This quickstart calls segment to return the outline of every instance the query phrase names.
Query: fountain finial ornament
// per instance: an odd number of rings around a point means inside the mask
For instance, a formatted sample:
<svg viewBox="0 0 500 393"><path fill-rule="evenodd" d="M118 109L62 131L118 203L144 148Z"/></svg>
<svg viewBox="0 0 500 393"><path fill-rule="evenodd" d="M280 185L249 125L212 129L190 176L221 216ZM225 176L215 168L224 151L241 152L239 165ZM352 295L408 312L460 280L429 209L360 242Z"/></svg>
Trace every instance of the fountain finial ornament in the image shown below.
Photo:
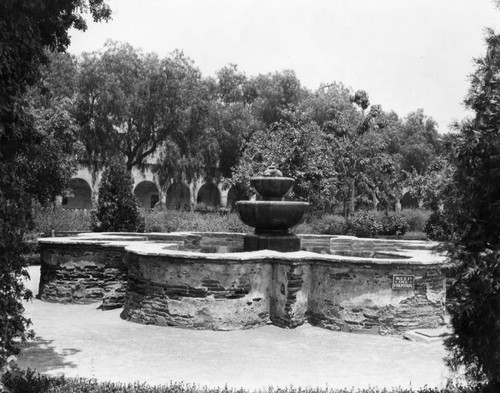
<svg viewBox="0 0 500 393"><path fill-rule="evenodd" d="M255 229L254 233L246 234L244 240L244 251L251 251L267 249L285 252L300 251L300 240L296 235L289 233L289 229L301 222L303 216L309 204L305 202L283 201L283 197L289 192L295 182L293 178L283 176L281 172L274 165L270 165L262 176L257 176L250 179L250 183L263 200L253 201L236 201L236 208L241 221Z"/></svg>
<svg viewBox="0 0 500 393"><path fill-rule="evenodd" d="M263 175L265 177L282 177L283 175L281 171L277 168L275 164L270 164L264 172Z"/></svg>

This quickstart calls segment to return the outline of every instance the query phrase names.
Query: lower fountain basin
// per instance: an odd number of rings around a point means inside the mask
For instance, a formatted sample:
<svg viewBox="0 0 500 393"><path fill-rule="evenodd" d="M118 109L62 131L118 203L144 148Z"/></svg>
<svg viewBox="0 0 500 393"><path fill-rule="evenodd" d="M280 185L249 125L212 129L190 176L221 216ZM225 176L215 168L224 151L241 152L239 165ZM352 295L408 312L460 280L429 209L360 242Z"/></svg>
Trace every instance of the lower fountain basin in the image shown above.
<svg viewBox="0 0 500 393"><path fill-rule="evenodd" d="M40 298L46 301L68 303L92 303L102 299L104 308L124 307L120 317L133 322L199 329L229 330L263 326L270 324L291 328L307 323L334 330L387 334L396 334L416 328L434 328L445 324L446 278L447 257L432 252L434 243L383 239L362 239L353 237L322 235L299 235L304 250L316 249L317 253L307 251L287 252L264 250L250 252L204 253L198 251L207 246L235 247L241 250L246 235L237 233L179 233L130 234L94 233L65 238L40 238L41 259ZM375 257L380 253L385 254L383 259Z"/></svg>
<svg viewBox="0 0 500 393"><path fill-rule="evenodd" d="M288 229L300 223L309 205L307 202L281 201L237 201L236 206L238 214L242 222L251 227L256 228L256 232L265 232L274 231L287 233Z"/></svg>

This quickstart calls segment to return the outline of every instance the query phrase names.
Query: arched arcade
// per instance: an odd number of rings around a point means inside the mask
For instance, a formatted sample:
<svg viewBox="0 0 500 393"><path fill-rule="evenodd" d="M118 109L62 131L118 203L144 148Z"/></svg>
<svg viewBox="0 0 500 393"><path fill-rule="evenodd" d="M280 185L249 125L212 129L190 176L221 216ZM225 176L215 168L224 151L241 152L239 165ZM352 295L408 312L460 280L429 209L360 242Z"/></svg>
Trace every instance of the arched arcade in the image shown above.
<svg viewBox="0 0 500 393"><path fill-rule="evenodd" d="M155 183L147 180L145 180L140 182L135 186L134 190L134 194L138 200L141 206L145 208L152 208L159 202L160 198L160 194L158 188Z"/></svg>
<svg viewBox="0 0 500 393"><path fill-rule="evenodd" d="M69 183L69 194L62 198L62 207L68 209L91 209L92 205L92 190L90 186L87 181L81 178L72 178Z"/></svg>
<svg viewBox="0 0 500 393"><path fill-rule="evenodd" d="M191 206L191 193L189 188L185 183L175 182L168 187L166 194L166 208L173 210L190 210Z"/></svg>
<svg viewBox="0 0 500 393"><path fill-rule="evenodd" d="M197 195L196 204L196 208L200 210L215 210L220 207L221 203L221 195L219 190L214 183L209 182L202 185L198 191Z"/></svg>

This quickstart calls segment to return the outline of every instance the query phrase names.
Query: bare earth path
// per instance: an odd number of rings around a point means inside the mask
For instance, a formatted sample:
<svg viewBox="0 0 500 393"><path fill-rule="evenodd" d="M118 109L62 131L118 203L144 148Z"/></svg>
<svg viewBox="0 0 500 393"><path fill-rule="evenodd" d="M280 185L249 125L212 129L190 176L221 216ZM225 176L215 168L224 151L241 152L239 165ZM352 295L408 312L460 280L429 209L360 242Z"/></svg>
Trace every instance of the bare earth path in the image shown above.
<svg viewBox="0 0 500 393"><path fill-rule="evenodd" d="M225 332L199 331L165 327L140 325L122 320L119 316L121 310L101 311L96 309L98 304L84 305L52 304L36 300L26 304L26 314L32 319L37 338L24 349L19 361L22 367L30 367L47 374L85 377L124 382L142 381L153 385L175 381L211 386L245 387L251 389L269 386L365 387L369 386L396 387L444 386L448 374L443 362L445 351L441 342L425 343L405 341L400 337L387 337L334 332L307 325L290 330L269 326L256 329ZM28 285L36 289L37 270L32 268L32 280Z"/></svg>

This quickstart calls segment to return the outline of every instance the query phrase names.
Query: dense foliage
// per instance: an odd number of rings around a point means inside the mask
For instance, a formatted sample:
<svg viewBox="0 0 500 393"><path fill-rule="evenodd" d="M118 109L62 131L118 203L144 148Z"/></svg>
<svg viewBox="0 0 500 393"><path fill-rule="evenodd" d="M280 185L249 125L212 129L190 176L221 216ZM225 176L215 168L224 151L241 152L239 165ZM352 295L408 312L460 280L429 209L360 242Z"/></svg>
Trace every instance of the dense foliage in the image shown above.
<svg viewBox="0 0 500 393"><path fill-rule="evenodd" d="M68 124L57 106L45 107L33 103L26 95L28 88L39 82L41 65L48 61L46 49L63 51L69 44L68 28L84 30L86 26L82 13L89 10L95 21L109 18L110 11L103 0L84 1L80 0L36 0L32 1L6 0L0 3L0 200L0 366L3 366L7 355L18 351L17 343L25 338L28 321L22 314L23 309L21 299L25 293L20 277L27 274L24 268L24 235L31 227L31 203L34 198L44 202L63 192L63 188L70 171L64 164L68 146L62 137ZM56 156L61 153L61 162ZM53 111L49 117L46 111Z"/></svg>
<svg viewBox="0 0 500 393"><path fill-rule="evenodd" d="M110 164L106 169L103 174L99 190L99 194L96 209L93 213L92 227L94 231L103 232L144 232L144 221L140 214L137 201L132 191L133 181L130 173L120 161L114 160Z"/></svg>
<svg viewBox="0 0 500 393"><path fill-rule="evenodd" d="M335 173L332 162L329 158L331 154L330 146L325 143L324 136L320 129L315 123L307 122L295 113L290 112L287 119L275 124L267 130L260 130L254 133L234 174L233 181L246 191L248 197L252 192L250 186L250 178L256 174L264 171L269 164L273 163L278 166L285 176L293 177L296 181L290 198L308 200L317 208L332 209L335 201L334 195L335 187L333 180Z"/></svg>
<svg viewBox="0 0 500 393"><path fill-rule="evenodd" d="M251 192L248 181L250 177L260 172L271 163L278 165L285 175L293 177L297 180L293 197L310 201L314 209L323 212L333 212L337 206L342 205L346 224L359 207L389 210L393 209L397 199L401 198L404 185L411 188L415 182L407 181L410 173L421 173L423 177L431 164L418 159L410 160L409 147L405 145L407 140L417 139L426 155L436 159L440 147L434 122L419 110L402 121L393 113L386 113L377 105L370 105L367 92L362 91L352 92L339 83L323 86L312 94L306 92L298 105L281 110L281 120L253 133L244 145L238 165L234 168L231 183L237 185L243 196L248 197ZM412 163L420 164L418 171Z"/></svg>
<svg viewBox="0 0 500 393"><path fill-rule="evenodd" d="M456 169L453 178L454 192L449 195L446 208L452 216L455 231L450 255L457 264L457 279L452 288L452 301L449 308L454 335L445 342L450 351L449 363L454 367L465 366L470 376L488 383L491 392L500 392L500 172L500 36L489 30L486 38L487 46L486 55L476 61L476 69L471 78L471 87L464 103L476 113L473 118L461 124L454 148L453 163Z"/></svg>
<svg viewBox="0 0 500 393"><path fill-rule="evenodd" d="M425 228L425 232L430 240L441 241L445 241L450 240L453 234L452 227L450 223L452 218L446 212L437 210L432 213L426 223Z"/></svg>
<svg viewBox="0 0 500 393"><path fill-rule="evenodd" d="M202 178L216 182L223 181L235 186L237 198L249 198L248 178L256 174L272 160L287 174L297 178L296 197L310 201L318 210L331 212L338 204L342 205L346 222L359 207L392 210L405 189L422 202L432 204L429 193L439 194L440 189L435 187L442 176L444 147L437 133L436 123L420 109L400 119L394 112L386 112L378 105L371 104L366 90L353 91L339 83L323 85L315 91L305 89L293 71L289 70L248 77L232 63L217 71L215 77L203 77L194 62L178 50L162 58L153 53L145 53L125 43L108 41L102 50L83 54L77 58L66 56L52 59L55 65L45 79L50 84L59 81L55 103L48 108L63 116L79 145L79 159L96 172L105 167L111 157L121 156L129 170L149 165L165 188L176 182L188 182Z"/></svg>

